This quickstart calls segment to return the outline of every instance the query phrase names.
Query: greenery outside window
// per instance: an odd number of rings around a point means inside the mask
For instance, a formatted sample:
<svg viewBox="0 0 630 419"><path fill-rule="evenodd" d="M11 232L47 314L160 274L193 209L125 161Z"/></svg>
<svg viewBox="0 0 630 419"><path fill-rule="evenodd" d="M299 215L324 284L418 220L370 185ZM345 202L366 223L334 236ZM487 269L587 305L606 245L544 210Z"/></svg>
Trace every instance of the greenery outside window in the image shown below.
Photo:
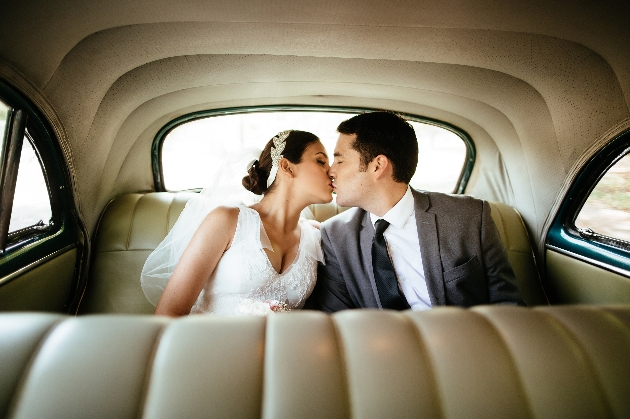
<svg viewBox="0 0 630 419"><path fill-rule="evenodd" d="M610 167L594 188L579 213L575 221L575 225L581 236L603 242L615 246L621 246L630 250L630 155L626 154Z"/></svg>
<svg viewBox="0 0 630 419"><path fill-rule="evenodd" d="M628 259L630 248L628 225L630 218L630 131L626 131L613 139L594 155L582 169L564 199L549 230L546 243L546 248L630 278L630 266Z"/></svg>

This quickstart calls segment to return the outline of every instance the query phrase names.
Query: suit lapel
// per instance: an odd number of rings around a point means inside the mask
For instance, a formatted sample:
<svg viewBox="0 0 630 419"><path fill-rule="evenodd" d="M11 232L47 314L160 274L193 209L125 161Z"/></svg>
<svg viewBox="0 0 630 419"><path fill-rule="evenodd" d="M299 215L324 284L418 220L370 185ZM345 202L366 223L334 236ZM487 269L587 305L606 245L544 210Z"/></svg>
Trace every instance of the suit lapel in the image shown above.
<svg viewBox="0 0 630 419"><path fill-rule="evenodd" d="M430 204L428 196L424 194L411 189L414 198L415 206L415 214L421 254L428 291L433 306L445 305L445 295L443 275L435 214L427 212Z"/></svg>
<svg viewBox="0 0 630 419"><path fill-rule="evenodd" d="M375 233L374 228L371 222L369 212L364 211L364 216L362 222L360 234L360 247L364 263L365 270L368 276L371 289L367 288L362 291L367 294L371 291L378 306L378 308L382 308L375 281L373 271L372 260L372 256L371 252L373 239Z"/></svg>

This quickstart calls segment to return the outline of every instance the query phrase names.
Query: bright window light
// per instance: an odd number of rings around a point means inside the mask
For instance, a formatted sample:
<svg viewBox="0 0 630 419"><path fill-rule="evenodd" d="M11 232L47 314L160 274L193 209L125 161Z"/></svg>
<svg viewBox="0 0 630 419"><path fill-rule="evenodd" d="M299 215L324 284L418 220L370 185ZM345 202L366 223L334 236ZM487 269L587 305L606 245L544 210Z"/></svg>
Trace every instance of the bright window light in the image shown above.
<svg viewBox="0 0 630 419"><path fill-rule="evenodd" d="M180 125L170 131L163 142L162 155L162 165L165 185L168 190L181 190L202 188L210 184L223 158L229 154L248 147L262 148L278 132L289 129L295 129L311 132L319 137L327 150L331 164L334 149L338 136L336 129L339 123L357 114L350 113L302 111L277 111L273 112L257 112L215 116L194 120ZM462 139L454 133L443 128L428 124L410 121L415 130L419 143L419 161L417 170L410 184L418 189L451 193L456 189L458 180L466 159L466 147Z"/></svg>

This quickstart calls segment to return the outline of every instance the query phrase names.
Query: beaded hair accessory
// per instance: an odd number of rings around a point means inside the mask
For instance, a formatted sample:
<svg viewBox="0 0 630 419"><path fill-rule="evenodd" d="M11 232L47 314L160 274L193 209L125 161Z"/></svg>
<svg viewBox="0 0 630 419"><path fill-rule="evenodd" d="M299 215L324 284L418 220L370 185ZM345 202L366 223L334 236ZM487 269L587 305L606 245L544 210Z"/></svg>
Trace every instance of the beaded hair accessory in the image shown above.
<svg viewBox="0 0 630 419"><path fill-rule="evenodd" d="M277 175L279 162L283 157L282 153L285 147L286 139L292 131L290 130L279 132L272 140L274 145L271 149L272 166L267 181L267 188L269 188L274 182Z"/></svg>

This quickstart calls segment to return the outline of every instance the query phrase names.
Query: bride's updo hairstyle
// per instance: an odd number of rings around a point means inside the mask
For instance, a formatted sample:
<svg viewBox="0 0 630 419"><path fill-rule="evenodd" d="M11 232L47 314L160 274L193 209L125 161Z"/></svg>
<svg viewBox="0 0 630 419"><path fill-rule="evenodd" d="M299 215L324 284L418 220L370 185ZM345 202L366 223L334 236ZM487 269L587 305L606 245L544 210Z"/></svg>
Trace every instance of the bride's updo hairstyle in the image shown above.
<svg viewBox="0 0 630 419"><path fill-rule="evenodd" d="M257 159L248 171L248 175L243 178L242 185L248 190L258 195L264 194L272 190L276 184L275 180L268 189L267 182L272 166L271 149L273 145L273 138L265 146L258 160ZM319 138L313 134L305 131L291 130L285 141L285 147L281 155L293 164L299 164L302 160L302 156L306 148L311 144L319 140Z"/></svg>

